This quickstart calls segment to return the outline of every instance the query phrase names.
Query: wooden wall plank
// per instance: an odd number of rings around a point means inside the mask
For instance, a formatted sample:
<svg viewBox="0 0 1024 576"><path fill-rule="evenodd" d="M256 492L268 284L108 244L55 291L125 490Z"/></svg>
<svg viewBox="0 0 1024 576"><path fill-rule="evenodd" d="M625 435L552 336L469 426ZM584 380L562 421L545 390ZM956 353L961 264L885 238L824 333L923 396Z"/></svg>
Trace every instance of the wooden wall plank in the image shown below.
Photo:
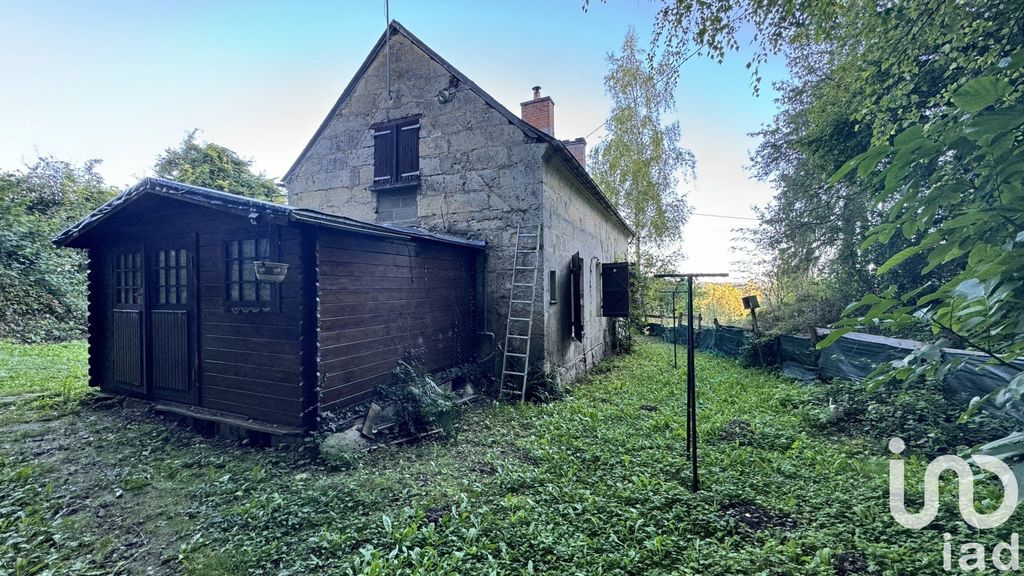
<svg viewBox="0 0 1024 576"><path fill-rule="evenodd" d="M320 232L318 246L320 314L319 323L320 369L322 377L321 408L347 405L370 398L378 385L392 381L394 368L407 352L414 348L421 349L430 370L440 370L467 360L475 325L475 252L457 247L425 242L386 240Z"/></svg>

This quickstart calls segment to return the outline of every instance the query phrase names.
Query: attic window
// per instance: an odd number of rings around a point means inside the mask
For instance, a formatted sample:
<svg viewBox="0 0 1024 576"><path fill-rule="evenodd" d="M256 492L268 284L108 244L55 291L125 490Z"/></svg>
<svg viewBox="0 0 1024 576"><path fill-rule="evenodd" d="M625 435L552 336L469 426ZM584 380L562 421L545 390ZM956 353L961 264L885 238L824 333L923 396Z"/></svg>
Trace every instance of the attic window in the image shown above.
<svg viewBox="0 0 1024 576"><path fill-rule="evenodd" d="M418 185L420 179L419 164L419 116L374 125L372 128L374 141L374 174L371 189L376 190L386 188L412 186Z"/></svg>

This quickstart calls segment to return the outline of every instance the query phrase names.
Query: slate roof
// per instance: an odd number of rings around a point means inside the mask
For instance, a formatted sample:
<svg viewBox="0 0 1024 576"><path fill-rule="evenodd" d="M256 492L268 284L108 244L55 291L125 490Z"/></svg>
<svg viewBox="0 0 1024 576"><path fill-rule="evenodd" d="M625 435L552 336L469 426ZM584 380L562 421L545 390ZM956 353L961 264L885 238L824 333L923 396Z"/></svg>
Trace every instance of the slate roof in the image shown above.
<svg viewBox="0 0 1024 576"><path fill-rule="evenodd" d="M492 108L501 114L512 124L518 128L527 136L549 144L556 155L598 204L621 226L633 236L633 231L579 161L575 158L562 141L534 127L510 111L409 31L395 19L390 24L355 74L311 139L282 179L286 182L291 179L299 166L348 98L379 52L384 49L388 34L401 34L466 86Z"/></svg>
<svg viewBox="0 0 1024 576"><path fill-rule="evenodd" d="M317 226L356 233L402 239L420 239L480 249L485 247L485 242L429 232L421 229L379 224L375 224L305 208L296 208L160 178L147 177L91 212L78 222L56 236L52 241L59 246L76 246L79 238L95 226L115 214L122 208L143 195L150 194L173 198L206 207L251 217L256 217L266 214L279 216L297 224Z"/></svg>

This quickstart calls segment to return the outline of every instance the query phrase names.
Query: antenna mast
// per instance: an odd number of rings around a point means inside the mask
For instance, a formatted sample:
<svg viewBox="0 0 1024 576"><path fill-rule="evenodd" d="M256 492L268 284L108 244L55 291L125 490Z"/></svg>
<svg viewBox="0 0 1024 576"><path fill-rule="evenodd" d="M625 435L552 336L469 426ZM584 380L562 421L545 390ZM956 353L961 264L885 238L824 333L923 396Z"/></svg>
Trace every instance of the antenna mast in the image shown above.
<svg viewBox="0 0 1024 576"><path fill-rule="evenodd" d="M385 0L386 28L385 32L386 38L386 50L387 72L387 76L386 80L388 97L390 102L392 100L391 77L391 65L390 42L390 23L391 23L389 7L389 0Z"/></svg>

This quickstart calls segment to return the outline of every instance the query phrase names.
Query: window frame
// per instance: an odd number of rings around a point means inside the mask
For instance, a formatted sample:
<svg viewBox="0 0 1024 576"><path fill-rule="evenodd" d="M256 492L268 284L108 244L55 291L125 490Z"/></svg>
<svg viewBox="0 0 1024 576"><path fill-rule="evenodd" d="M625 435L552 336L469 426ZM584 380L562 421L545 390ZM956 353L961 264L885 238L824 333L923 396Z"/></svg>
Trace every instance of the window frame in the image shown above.
<svg viewBox="0 0 1024 576"><path fill-rule="evenodd" d="M261 260L270 261L277 261L278 245L278 237L276 230L271 233L238 232L224 235L223 240L223 297L225 311L232 313L271 313L280 311L280 284L265 282L255 279L255 267L252 268L254 280L243 280L245 261L253 262ZM253 281L257 300L232 300L232 284L238 284L238 294L241 299L244 289L244 285ZM242 243L249 240L255 241L254 256L250 259L242 256ZM235 242L239 242L238 257L232 257L231 246ZM268 289L268 300L258 299L263 288ZM238 280L232 280L231 274L234 265L238 272ZM260 245L266 242L266 253L261 258Z"/></svg>
<svg viewBox="0 0 1024 576"><path fill-rule="evenodd" d="M145 302L145 280L144 275L146 269L142 247L133 247L114 250L111 258L112 288L112 301L114 308L133 307L142 307ZM128 261L126 265L125 257ZM126 299L126 295L131 297Z"/></svg>
<svg viewBox="0 0 1024 576"><path fill-rule="evenodd" d="M185 307L190 306L191 269L194 264L189 248L164 246L159 246L152 249L152 266L154 295L152 304L164 307L178 306Z"/></svg>
<svg viewBox="0 0 1024 576"><path fill-rule="evenodd" d="M373 191L417 187L420 183L419 137L421 126L421 115L419 114L370 125L373 141L373 161L374 171L369 189ZM413 154L407 158L403 156L403 150L409 150L403 143L407 146L412 137L402 138L402 134L408 134L415 130ZM415 170L400 172L404 158L407 162L411 158L415 163ZM388 174L378 174L378 169L382 165L386 165ZM378 156L379 152L391 156L382 161ZM386 137L389 141L383 142L377 139Z"/></svg>

